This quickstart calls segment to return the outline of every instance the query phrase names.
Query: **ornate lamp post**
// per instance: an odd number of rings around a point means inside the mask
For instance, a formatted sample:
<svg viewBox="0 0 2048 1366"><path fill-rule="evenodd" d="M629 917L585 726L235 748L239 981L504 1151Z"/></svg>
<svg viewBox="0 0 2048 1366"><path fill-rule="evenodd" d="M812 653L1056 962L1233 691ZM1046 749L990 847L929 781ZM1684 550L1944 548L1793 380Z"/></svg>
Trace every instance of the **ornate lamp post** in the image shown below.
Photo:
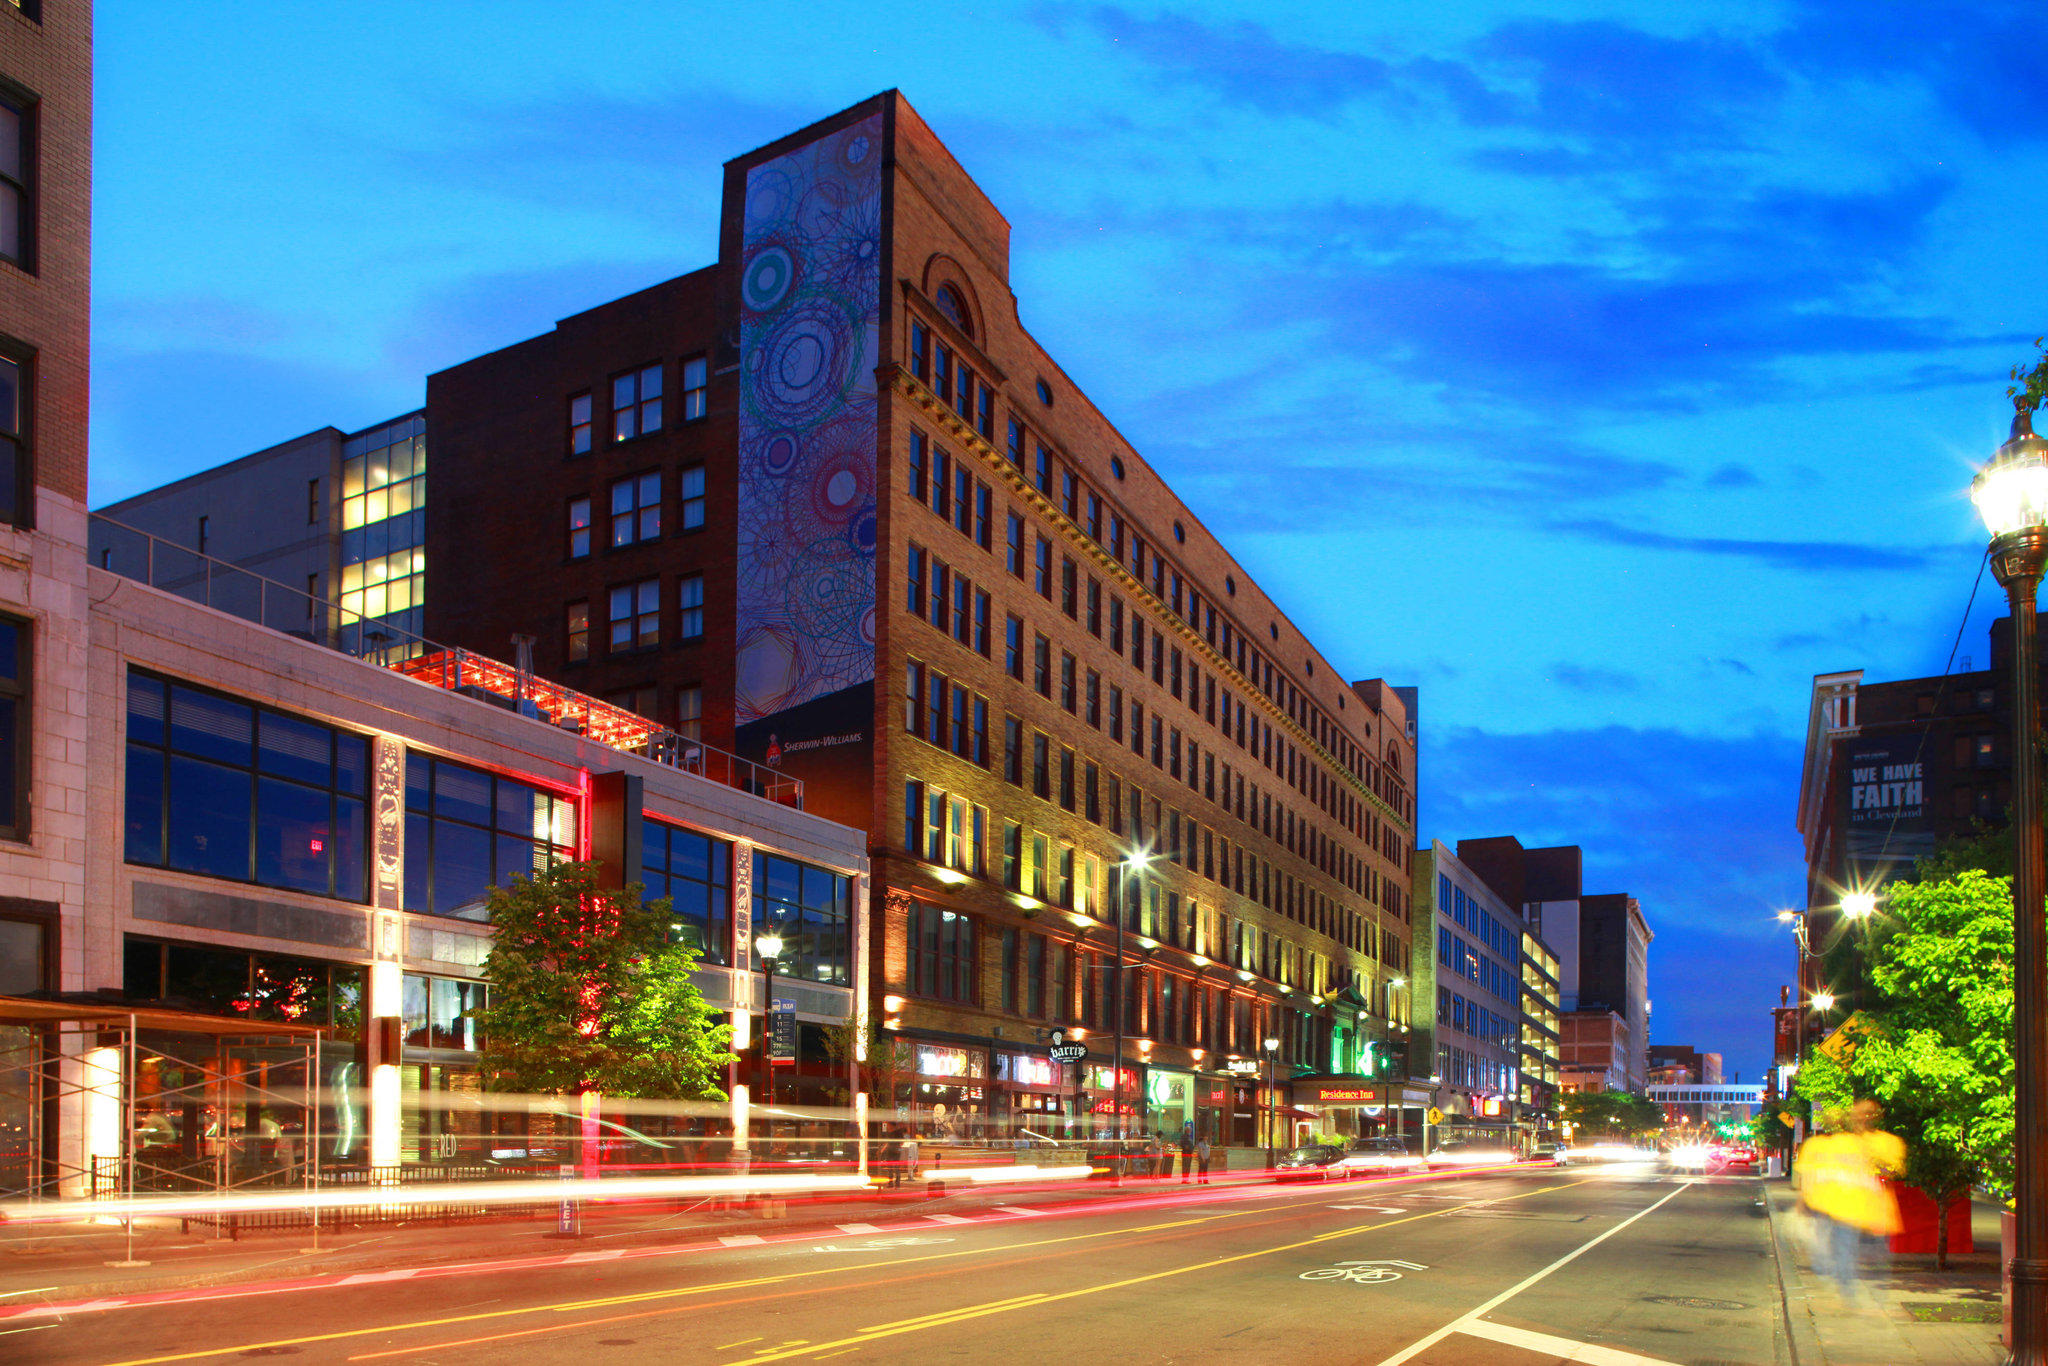
<svg viewBox="0 0 2048 1366"><path fill-rule="evenodd" d="M1275 1091L1274 1064L1280 1041L1277 1037L1268 1036L1262 1040L1265 1065L1266 1083L1265 1127L1266 1133L1266 1167L1272 1170L1275 1162L1275 1131L1277 1116L1277 1098Z"/></svg>
<svg viewBox="0 0 2048 1366"><path fill-rule="evenodd" d="M760 960L764 975L764 1002L762 1052L764 1075L763 1079L764 1109L772 1111L774 1096L773 1022L774 1018L773 982L778 957L784 946L783 939L779 934L770 933L754 937L753 947ZM765 1116L768 1136L772 1137L773 1118L772 1113Z"/></svg>
<svg viewBox="0 0 2048 1366"><path fill-rule="evenodd" d="M1112 970L1114 1037L1112 1067L1113 1078L1112 1111L1118 1143L1116 1169L1121 1172L1122 1142L1127 1136L1122 1103L1123 1052L1126 1003L1124 949L1125 933L1133 902L1142 903L1142 889L1136 899L1130 895L1131 884L1126 881L1120 884L1115 910L1116 944L1116 962ZM1126 879L1144 871L1154 859L1150 850L1135 850L1120 861Z"/></svg>
<svg viewBox="0 0 2048 1366"><path fill-rule="evenodd" d="M1989 556L1994 575L2007 592L2012 622L2013 715L2012 820L2014 854L2016 1094L2015 1131L2015 1254L2010 1266L2012 1362L2029 1366L2048 1364L2048 1188L2048 1040L2044 993L2043 851L2036 740L2038 731L2036 593L2048 552L2048 443L2031 431L2032 398L2018 395L2010 437L1974 480L1971 497L1991 534Z"/></svg>

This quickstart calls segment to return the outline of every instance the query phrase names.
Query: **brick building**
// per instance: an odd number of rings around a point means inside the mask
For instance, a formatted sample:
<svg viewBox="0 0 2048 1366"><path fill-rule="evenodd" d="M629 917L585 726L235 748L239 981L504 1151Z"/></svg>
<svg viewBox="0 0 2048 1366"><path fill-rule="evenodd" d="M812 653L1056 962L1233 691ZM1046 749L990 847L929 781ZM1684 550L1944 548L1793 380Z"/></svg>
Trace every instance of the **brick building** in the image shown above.
<svg viewBox="0 0 2048 1366"><path fill-rule="evenodd" d="M2005 822L2011 791L2011 620L2001 615L1990 626L1988 668L1973 671L1966 656L1961 671L1943 676L1871 682L1860 668L1817 675L1813 682L1797 819L1808 870L1803 932L1810 952L1799 957L1802 998L1825 986L1846 1009L1852 1009L1861 970L1840 908L1845 892L1877 890L1893 878L1911 874L1913 861L1933 851L1942 841Z"/></svg>
<svg viewBox="0 0 2048 1366"><path fill-rule="evenodd" d="M1022 327L1009 282L1009 225L906 102L891 91L727 163L718 263L562 320L549 332L430 376L426 418L437 487L426 516L427 637L503 656L513 635L533 635L537 671L803 779L811 809L870 832L874 993L883 1026L910 1045L899 1079L879 1082L878 1110L937 1130L1000 1124L1069 1133L1118 1109L1161 1131L1194 1123L1225 1141L1249 1143L1277 1100L1254 1082L1270 1037L1280 1076L1344 1073L1364 1037L1389 1038L1388 981L1407 971L1415 750L1403 698L1379 681L1349 686ZM1048 1063L1043 1040L1055 1028L1087 1041L1092 1060L1071 1072ZM1112 1002L1122 996L1125 1045L1116 1077Z"/></svg>
<svg viewBox="0 0 2048 1366"><path fill-rule="evenodd" d="M79 944L61 941L60 922L79 913L84 900L85 576L93 33L89 6L0 4L0 994L51 988L78 960Z"/></svg>

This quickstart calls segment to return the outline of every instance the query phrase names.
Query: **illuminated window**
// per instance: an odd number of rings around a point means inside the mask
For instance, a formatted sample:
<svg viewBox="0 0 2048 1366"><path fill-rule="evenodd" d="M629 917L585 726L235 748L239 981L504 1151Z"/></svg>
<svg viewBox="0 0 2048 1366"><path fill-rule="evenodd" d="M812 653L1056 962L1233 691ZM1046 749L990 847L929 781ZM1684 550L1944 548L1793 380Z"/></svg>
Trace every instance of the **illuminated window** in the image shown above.
<svg viewBox="0 0 2048 1366"><path fill-rule="evenodd" d="M700 684L678 687L676 694L676 731L686 739L695 741L701 739L703 703L703 690Z"/></svg>
<svg viewBox="0 0 2048 1366"><path fill-rule="evenodd" d="M568 604L565 615L566 657L571 662L583 661L589 658L589 605L586 600Z"/></svg>

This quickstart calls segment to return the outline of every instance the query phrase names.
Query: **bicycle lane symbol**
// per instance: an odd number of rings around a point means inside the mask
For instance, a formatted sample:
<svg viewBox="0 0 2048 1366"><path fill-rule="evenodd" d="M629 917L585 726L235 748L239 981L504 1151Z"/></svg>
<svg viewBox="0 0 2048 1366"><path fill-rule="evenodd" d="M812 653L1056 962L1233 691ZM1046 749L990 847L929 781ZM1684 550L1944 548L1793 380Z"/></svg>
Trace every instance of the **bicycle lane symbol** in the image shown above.
<svg viewBox="0 0 2048 1366"><path fill-rule="evenodd" d="M1417 1271L1427 1270L1428 1266L1395 1259L1365 1261L1351 1260L1341 1261L1334 1266L1314 1269L1299 1274L1299 1279L1310 1281L1343 1281L1356 1284L1379 1284L1402 1279L1402 1270Z"/></svg>

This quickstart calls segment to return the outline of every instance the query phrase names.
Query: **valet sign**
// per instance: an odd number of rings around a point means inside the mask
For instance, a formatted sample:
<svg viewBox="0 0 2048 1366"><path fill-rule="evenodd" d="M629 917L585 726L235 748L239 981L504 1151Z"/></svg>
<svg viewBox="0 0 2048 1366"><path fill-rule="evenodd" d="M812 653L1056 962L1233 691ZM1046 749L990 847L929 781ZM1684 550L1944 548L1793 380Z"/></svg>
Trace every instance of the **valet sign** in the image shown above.
<svg viewBox="0 0 2048 1366"><path fill-rule="evenodd" d="M1063 1064L1077 1063L1085 1059L1087 1052L1086 1044L1067 1042L1063 1031L1056 1030L1051 1033L1051 1043L1048 1050L1050 1058L1056 1063Z"/></svg>
<svg viewBox="0 0 2048 1366"><path fill-rule="evenodd" d="M1232 1075L1245 1076L1256 1076L1259 1072L1262 1065L1255 1059L1244 1059L1234 1058L1226 1061L1224 1070Z"/></svg>

